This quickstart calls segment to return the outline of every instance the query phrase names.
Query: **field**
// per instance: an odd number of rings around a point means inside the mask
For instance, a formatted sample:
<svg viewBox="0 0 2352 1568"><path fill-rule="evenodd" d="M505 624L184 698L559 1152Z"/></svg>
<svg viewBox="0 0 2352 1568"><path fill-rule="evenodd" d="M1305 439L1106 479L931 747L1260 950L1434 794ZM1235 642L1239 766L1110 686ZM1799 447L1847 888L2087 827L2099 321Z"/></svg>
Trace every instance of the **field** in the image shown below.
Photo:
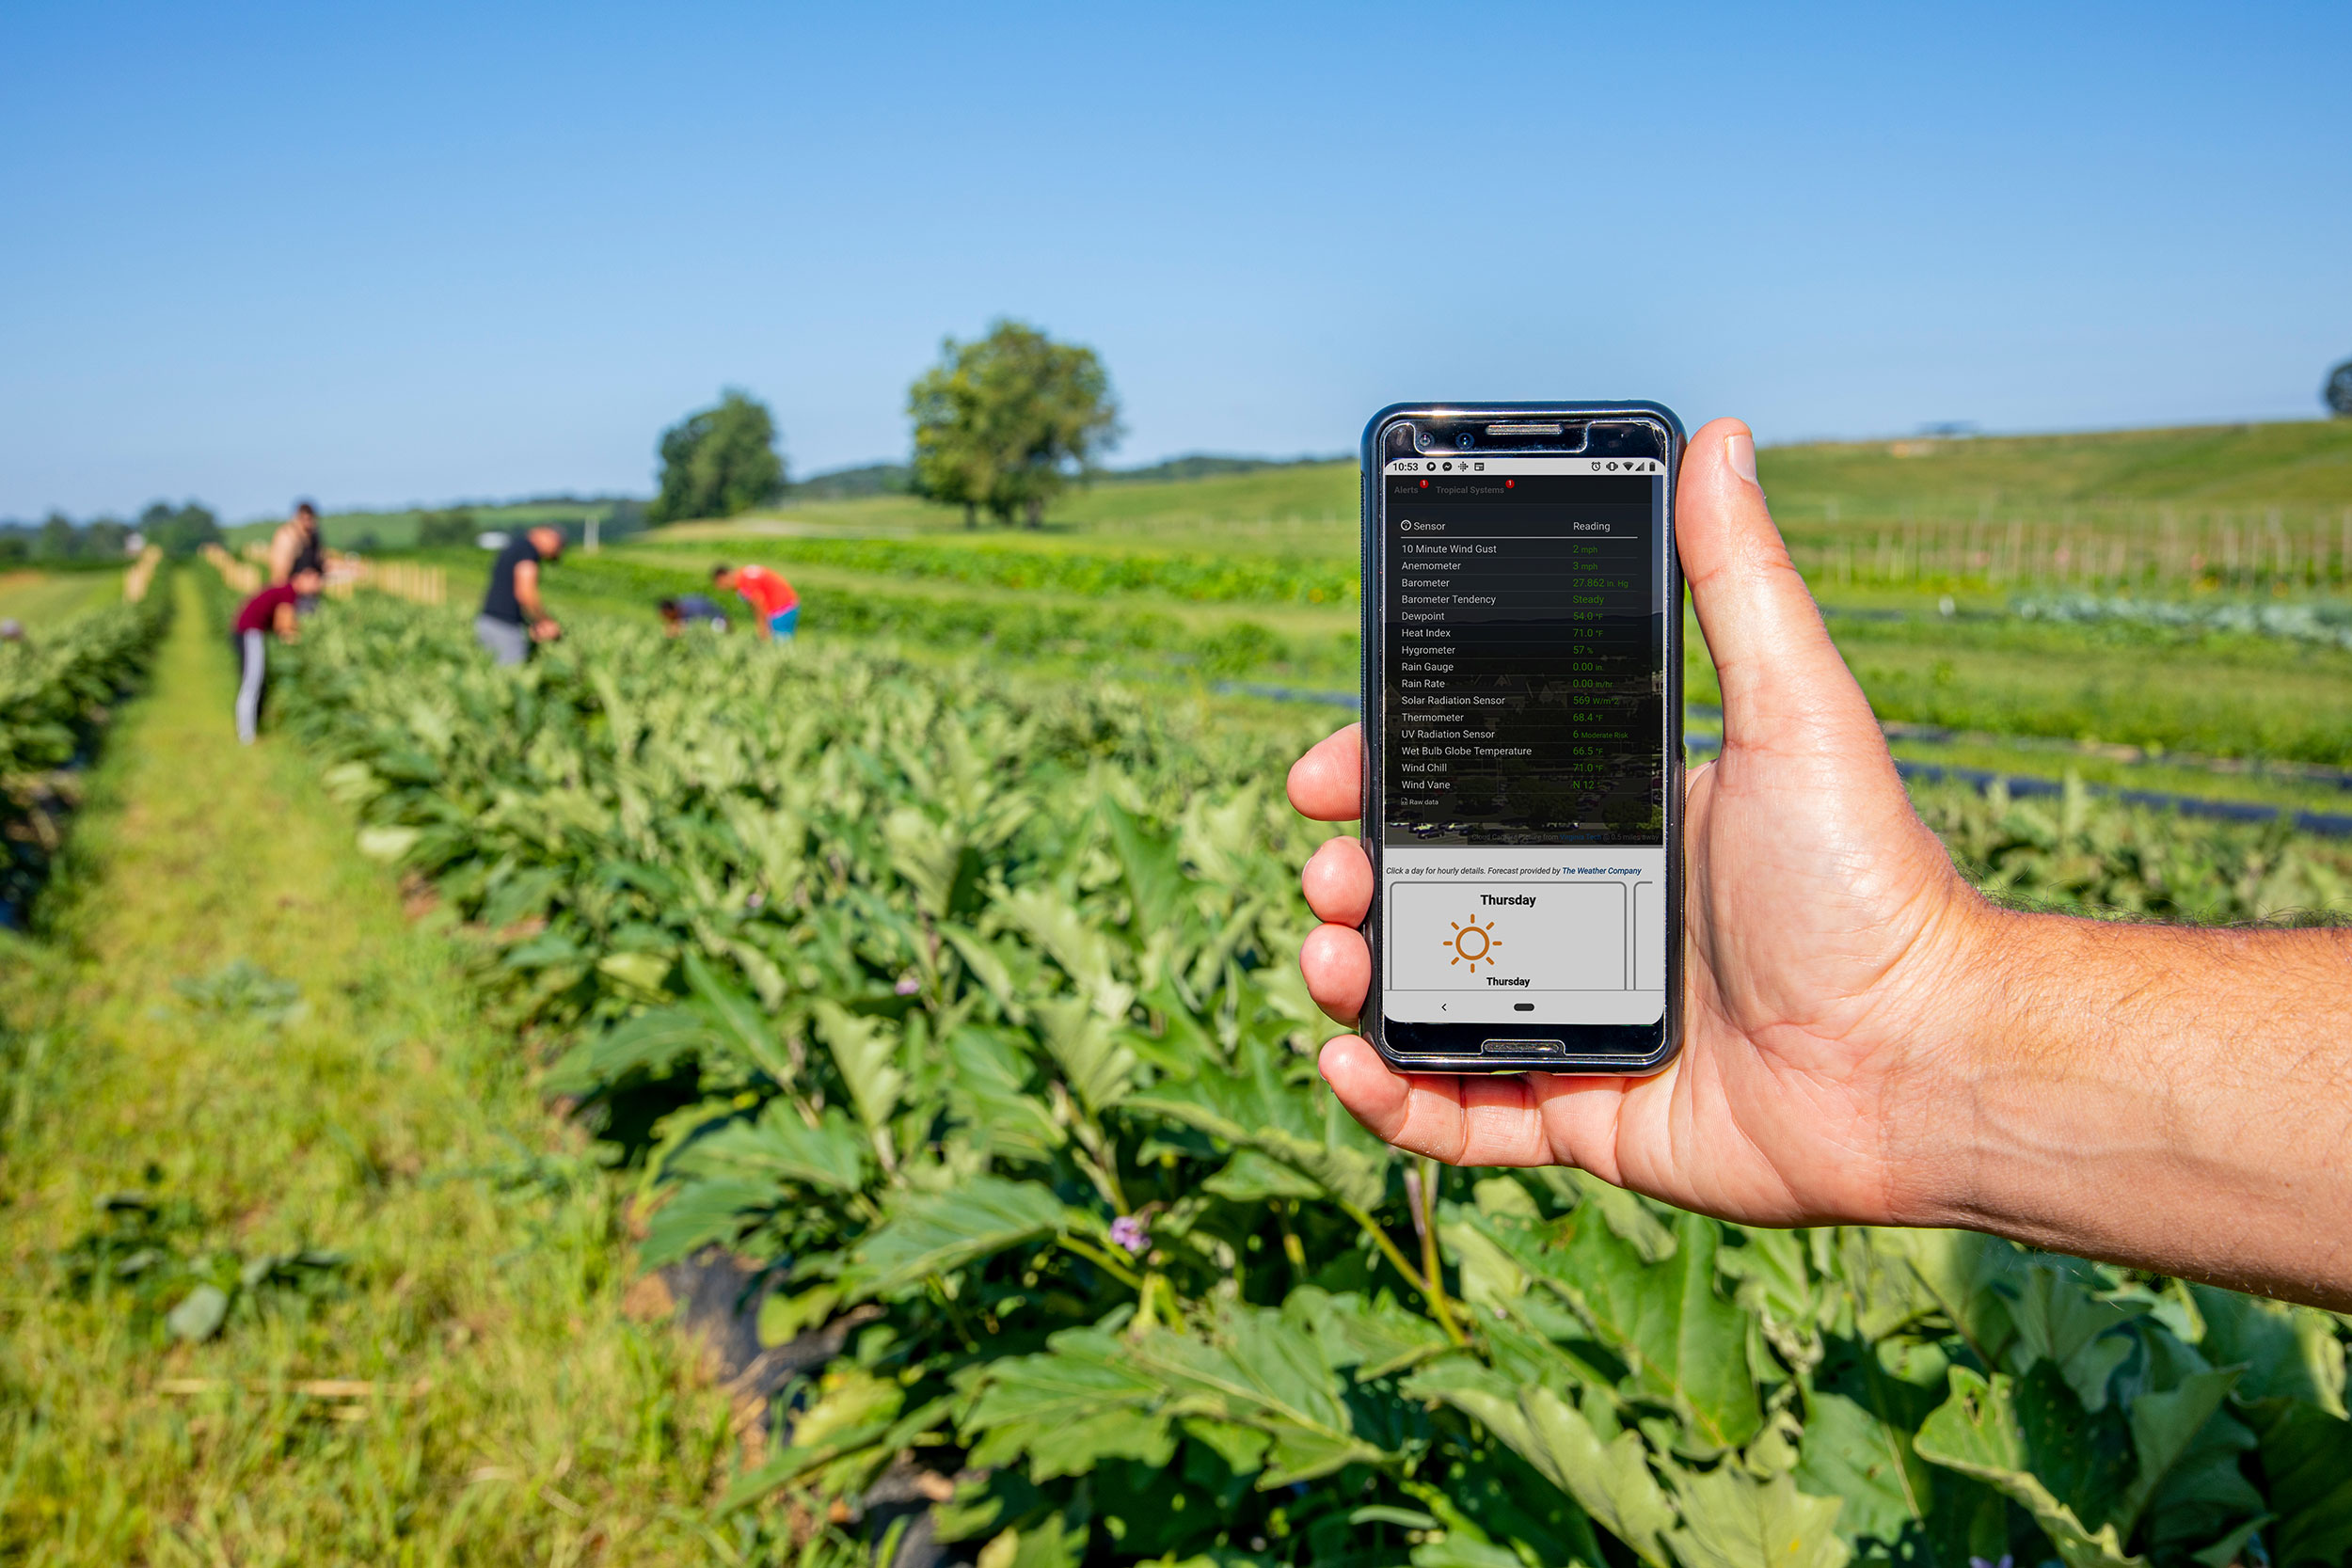
<svg viewBox="0 0 2352 1568"><path fill-rule="evenodd" d="M119 599L121 594L119 572L46 573L27 570L0 573L0 619L17 619L29 632L70 619L87 610Z"/></svg>
<svg viewBox="0 0 2352 1568"><path fill-rule="evenodd" d="M1287 759L1343 717L1355 673L1354 471L1344 464L1094 488L1030 533L884 497L659 531L548 573L566 637L518 674L485 668L467 627L482 557L452 551L453 605L437 610L370 594L326 609L283 662L262 746L230 741L218 578L183 567L145 696L73 710L104 750L0 998L0 1561L951 1562L1808 1568L1867 1563L2325 1564L2352 1552L2352 1441L2338 1320L1953 1233L1756 1231L1681 1214L1573 1174L1448 1171L1375 1146L1333 1107L1303 1053L1327 1033L1295 976L1296 867L1323 835L1279 800ZM2103 786L2352 815L2352 615L2312 541L2352 499L2352 428L2296 427L1768 450L1763 469L1838 641L1907 759L2014 776L2017 789L1915 784L1919 811L1980 886L2031 907L2222 923L2352 919L2352 843L2103 801ZM784 655L739 635L661 638L650 610L722 560L771 561L803 593L803 637ZM2301 552L2206 562L2185 545L2276 514ZM1694 630L1688 678L1694 745L1718 724L1713 673ZM744 1288L682 1325L670 1308L713 1261ZM2102 578L2077 564L2101 528L2157 541Z"/></svg>
<svg viewBox="0 0 2352 1568"><path fill-rule="evenodd" d="M405 508L394 510L333 513L321 517L322 533L328 546L370 552L408 550L416 546L418 523L425 508ZM586 498L576 501L551 500L467 506L482 531L507 530L542 523L580 526L592 516L601 521L611 516L615 503L609 498ZM278 525L275 519L240 524L225 531L234 548L267 539Z"/></svg>

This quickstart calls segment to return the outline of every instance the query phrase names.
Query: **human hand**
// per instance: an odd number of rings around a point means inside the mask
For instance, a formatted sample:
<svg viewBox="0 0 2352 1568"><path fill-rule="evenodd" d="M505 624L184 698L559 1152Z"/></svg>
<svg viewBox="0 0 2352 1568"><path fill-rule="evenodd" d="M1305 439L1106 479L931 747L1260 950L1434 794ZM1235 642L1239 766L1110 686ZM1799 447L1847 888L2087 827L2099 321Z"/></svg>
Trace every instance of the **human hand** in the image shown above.
<svg viewBox="0 0 2352 1568"><path fill-rule="evenodd" d="M1691 772L1686 792L1685 1037L1680 1055L1652 1077L1398 1075L1359 1036L1337 1037L1321 1053L1323 1076L1359 1122L1395 1146L1461 1165L1570 1164L1688 1209L1757 1224L1943 1222L1950 1174L1939 1114L1954 1097L1963 1021L1977 1008L1977 930L1986 908L1913 811L1868 705L1834 646L1772 522L1755 475L1753 441L1744 424L1717 420L1692 438L1680 470L1677 525L1681 561L1724 697L1723 755ZM1372 975L1360 926L1374 892L1370 863L1357 840L1332 839L1308 863L1302 882L1321 925L1302 947L1301 965L1316 1002L1343 1023L1358 1017ZM1288 777L1291 801L1311 818L1349 821L1360 812L1361 726L1349 725L1305 753Z"/></svg>
<svg viewBox="0 0 2352 1568"><path fill-rule="evenodd" d="M532 624L531 633L534 641L545 642L553 641L560 638L561 632L560 625L551 618L541 617Z"/></svg>

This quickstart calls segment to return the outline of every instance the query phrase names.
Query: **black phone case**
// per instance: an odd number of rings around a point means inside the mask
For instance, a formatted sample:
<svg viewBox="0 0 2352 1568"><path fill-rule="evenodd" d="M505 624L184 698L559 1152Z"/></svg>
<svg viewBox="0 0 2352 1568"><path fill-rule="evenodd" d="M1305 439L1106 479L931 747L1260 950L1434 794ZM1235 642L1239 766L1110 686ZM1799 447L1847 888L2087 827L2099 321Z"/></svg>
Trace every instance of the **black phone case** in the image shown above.
<svg viewBox="0 0 2352 1568"><path fill-rule="evenodd" d="M1675 532L1679 463L1688 437L1677 417L1662 404L1648 402L1400 404L1382 409L1366 426L1360 452L1361 607L1360 710L1363 731L1361 842L1373 866L1375 895L1361 930L1370 948L1372 980L1359 1029L1391 1067L1403 1071L1458 1074L1540 1072L1597 1075L1643 1075L1663 1069L1681 1050L1684 1011L1684 752L1682 728L1683 585ZM1647 1026L1410 1025L1417 1036L1458 1032L1444 1049L1401 1049L1391 1037L1381 1009L1385 960L1380 887L1384 814L1382 797L1385 565L1378 525L1384 431L1398 421L1546 421L1606 418L1628 414L1648 416L1666 431L1664 705L1666 725L1663 796L1666 850L1666 999L1662 1025L1654 1047L1628 1050L1623 1037ZM1488 1049L1486 1041L1560 1040L1565 1049L1540 1053Z"/></svg>

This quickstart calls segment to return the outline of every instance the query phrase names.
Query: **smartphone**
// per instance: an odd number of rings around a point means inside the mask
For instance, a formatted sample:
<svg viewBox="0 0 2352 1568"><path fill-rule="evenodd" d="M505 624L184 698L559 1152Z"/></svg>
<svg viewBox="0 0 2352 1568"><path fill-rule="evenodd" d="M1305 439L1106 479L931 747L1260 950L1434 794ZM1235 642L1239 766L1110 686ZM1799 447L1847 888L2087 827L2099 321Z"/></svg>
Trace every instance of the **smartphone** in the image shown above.
<svg viewBox="0 0 2352 1568"><path fill-rule="evenodd" d="M1362 447L1362 832L1375 879L1365 927L1374 970L1361 1031L1394 1069L1425 1072L1649 1073L1679 1050L1682 991L1681 579L1674 537L1674 488L1685 434L1670 409L1648 403L1395 404L1371 420Z"/></svg>

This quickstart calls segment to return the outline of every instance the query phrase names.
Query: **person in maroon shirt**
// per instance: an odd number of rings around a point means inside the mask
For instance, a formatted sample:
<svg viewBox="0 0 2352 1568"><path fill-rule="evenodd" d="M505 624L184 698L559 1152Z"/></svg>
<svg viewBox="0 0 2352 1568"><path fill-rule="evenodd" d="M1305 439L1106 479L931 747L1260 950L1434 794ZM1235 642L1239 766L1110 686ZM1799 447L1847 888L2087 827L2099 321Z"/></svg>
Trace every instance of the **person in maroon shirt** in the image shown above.
<svg viewBox="0 0 2352 1568"><path fill-rule="evenodd" d="M238 736L245 745L254 743L266 678L266 640L271 632L289 644L298 638L298 604L318 594L322 578L317 571L307 568L296 570L287 582L264 588L246 601L234 622L233 635L243 666L235 710Z"/></svg>

